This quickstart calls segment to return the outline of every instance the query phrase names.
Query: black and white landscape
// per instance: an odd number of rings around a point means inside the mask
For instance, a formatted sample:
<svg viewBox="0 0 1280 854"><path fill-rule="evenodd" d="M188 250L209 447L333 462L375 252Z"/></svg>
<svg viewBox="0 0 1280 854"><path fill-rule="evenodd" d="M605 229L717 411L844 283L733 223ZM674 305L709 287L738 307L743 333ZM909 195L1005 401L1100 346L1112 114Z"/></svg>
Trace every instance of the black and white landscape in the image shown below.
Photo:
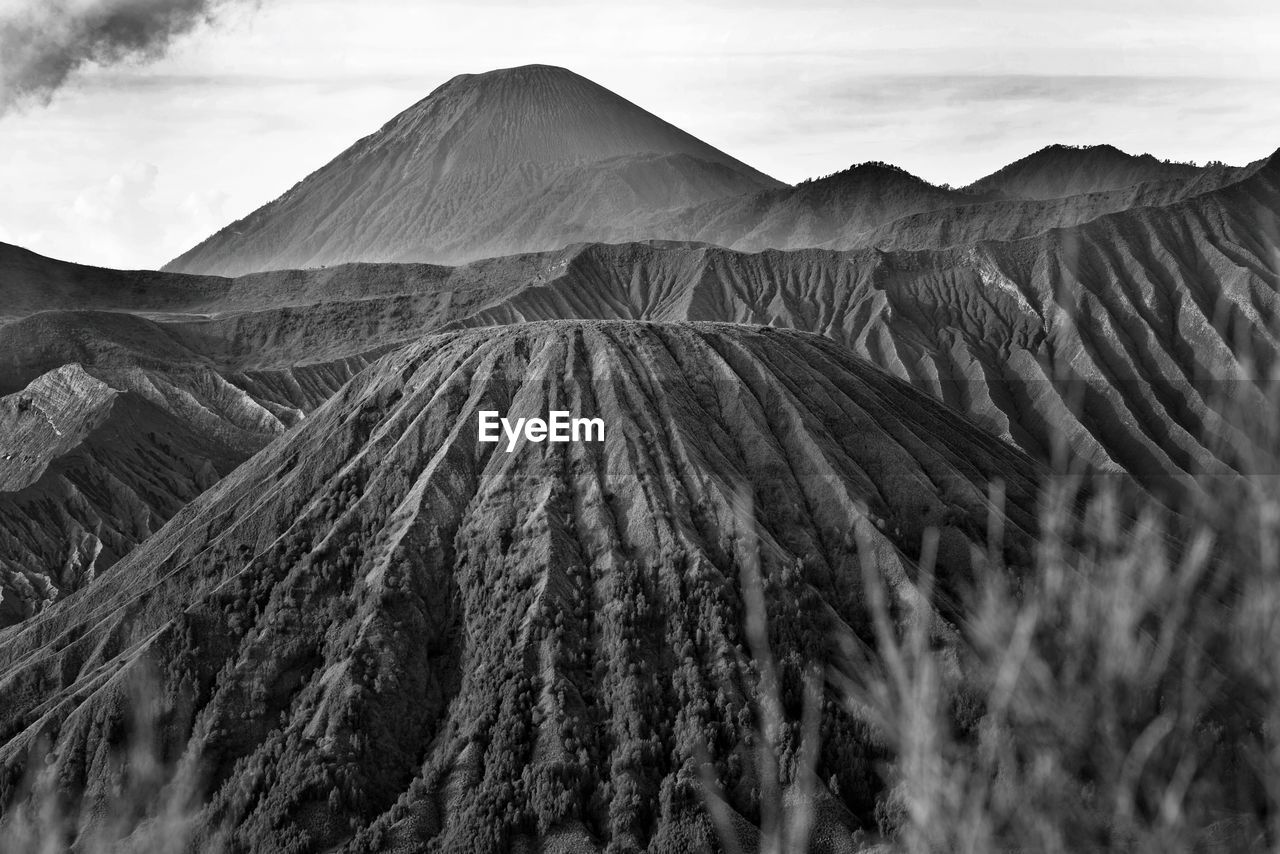
<svg viewBox="0 0 1280 854"><path fill-rule="evenodd" d="M152 270L107 270L0 243L0 852L823 852L1250 852L1280 847L1280 150L1249 162L1181 162L1101 144L1049 144L962 187L932 182L880 159L793 184L774 178L566 67L526 65L454 76L271 201ZM218 4L97 2L15 13L0 29L10 77L1 107L51 96L84 65L157 55L219 11Z"/></svg>

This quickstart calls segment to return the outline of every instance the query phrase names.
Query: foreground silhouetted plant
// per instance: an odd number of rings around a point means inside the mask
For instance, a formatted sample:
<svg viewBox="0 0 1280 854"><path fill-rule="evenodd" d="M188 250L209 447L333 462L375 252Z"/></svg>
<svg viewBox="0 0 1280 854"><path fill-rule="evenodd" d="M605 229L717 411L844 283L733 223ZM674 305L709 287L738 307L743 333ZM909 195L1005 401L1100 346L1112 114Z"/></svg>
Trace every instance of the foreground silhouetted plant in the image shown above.
<svg viewBox="0 0 1280 854"><path fill-rule="evenodd" d="M87 787L68 784L55 756L46 753L47 743L39 742L32 748L26 779L0 824L0 852L7 854L61 854L70 850L80 854L183 854L197 845L201 851L217 854L223 850L220 833L201 839L197 823L200 812L198 797L199 775L194 765L185 759L166 761L162 744L162 686L153 669L142 667L139 675L124 678L118 687L119 717L102 725L119 731L100 771L102 776Z"/></svg>
<svg viewBox="0 0 1280 854"><path fill-rule="evenodd" d="M888 591L871 542L860 535L865 601L874 630L875 647L845 636L827 686L851 714L877 728L892 749L876 814L882 852L1224 852L1274 850L1280 836L1280 480L1265 476L1206 478L1176 513L1123 481L1062 476L1045 484L1037 550L1030 568L1003 565L1003 495L993 486L987 552L973 555L974 581L953 628L934 609L937 532L926 532L914 581L914 604L907 608ZM756 683L761 796L759 846L745 845L712 775L704 770L704 799L726 850L805 851L811 815L811 767L790 787L782 785L771 733L780 726L776 668L768 643L758 566L748 562L741 579L747 640L760 677ZM803 738L816 739L817 727L808 725Z"/></svg>
<svg viewBox="0 0 1280 854"><path fill-rule="evenodd" d="M849 706L877 723L895 751L878 817L891 849L914 852L1244 851L1273 847L1280 761L1277 743L1280 631L1280 578L1277 573L1280 502L1264 478L1209 485L1227 489L1235 512L1177 516L1149 502L1132 516L1121 510L1120 489L1104 488L1078 511L1074 478L1051 481L1045 497L1039 548L1032 573L1017 576L997 563L998 547L981 557L958 656L938 650L926 608L896 623L885 604L883 581L868 560L863 576L878 646L872 656L852 650L834 678ZM927 600L933 589L931 550L927 540L916 585Z"/></svg>

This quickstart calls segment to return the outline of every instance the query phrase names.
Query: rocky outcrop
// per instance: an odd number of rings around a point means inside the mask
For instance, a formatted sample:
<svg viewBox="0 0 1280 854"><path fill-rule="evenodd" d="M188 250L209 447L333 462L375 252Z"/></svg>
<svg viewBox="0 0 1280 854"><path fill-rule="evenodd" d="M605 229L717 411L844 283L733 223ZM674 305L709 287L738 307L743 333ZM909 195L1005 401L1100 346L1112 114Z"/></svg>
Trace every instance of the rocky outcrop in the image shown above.
<svg viewBox="0 0 1280 854"><path fill-rule="evenodd" d="M108 416L118 391L87 374L79 364L71 363L36 379L22 392L0 398L0 492L18 491L37 481L45 472L51 461L72 451Z"/></svg>
<svg viewBox="0 0 1280 854"><path fill-rule="evenodd" d="M44 313L15 322L0 333L0 362L8 361L10 381L55 365L0 401L0 627L22 620L89 583L157 530L179 510L329 397L370 361L359 356L311 365L250 373L220 372L158 324L121 313Z"/></svg>
<svg viewBox="0 0 1280 854"><path fill-rule="evenodd" d="M0 477L0 628L22 620L89 583L158 529L171 516L284 429L282 422L213 372L178 379L137 369L106 371L96 376L74 363L39 377L23 390L0 400Z"/></svg>

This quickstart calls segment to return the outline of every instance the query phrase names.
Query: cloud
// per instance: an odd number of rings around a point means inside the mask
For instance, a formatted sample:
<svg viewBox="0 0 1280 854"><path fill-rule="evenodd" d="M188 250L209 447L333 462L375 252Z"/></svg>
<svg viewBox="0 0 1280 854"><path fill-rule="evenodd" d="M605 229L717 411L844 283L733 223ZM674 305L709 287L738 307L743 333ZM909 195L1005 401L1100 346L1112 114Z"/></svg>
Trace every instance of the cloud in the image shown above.
<svg viewBox="0 0 1280 854"><path fill-rule="evenodd" d="M114 175L104 184L89 188L79 194L73 204L73 211L80 218L101 224L116 225L121 220L132 216L145 207L148 199L154 192L159 169L151 163L135 163L127 169Z"/></svg>
<svg viewBox="0 0 1280 854"><path fill-rule="evenodd" d="M71 250L37 246L30 240L6 240L0 227L0 242L16 243L58 257L115 268L153 267L175 256L228 222L229 195L221 189L190 189L173 180L164 180L161 169L152 163L138 160L116 170L109 178L82 187L63 204L52 207L52 231L64 234ZM28 238L28 234L11 231L9 236Z"/></svg>
<svg viewBox="0 0 1280 854"><path fill-rule="evenodd" d="M261 0L0 0L0 116L25 102L48 103L75 70L88 63L109 65L128 60L150 61L162 57L174 39L215 18L224 7L234 4L260 5Z"/></svg>
<svg viewBox="0 0 1280 854"><path fill-rule="evenodd" d="M109 266L126 266L130 255L141 248L158 242L164 218L159 211L156 197L159 169L154 164L138 161L113 174L106 180L82 189L71 203L58 212L65 228L77 236L79 259L92 257L94 262Z"/></svg>

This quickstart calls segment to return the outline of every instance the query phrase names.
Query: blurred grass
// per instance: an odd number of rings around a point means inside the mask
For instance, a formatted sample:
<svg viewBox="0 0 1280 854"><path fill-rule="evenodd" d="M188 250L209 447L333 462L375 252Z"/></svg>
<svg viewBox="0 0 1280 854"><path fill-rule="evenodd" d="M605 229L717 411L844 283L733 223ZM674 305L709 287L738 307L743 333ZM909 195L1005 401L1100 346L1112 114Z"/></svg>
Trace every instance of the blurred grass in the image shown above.
<svg viewBox="0 0 1280 854"><path fill-rule="evenodd" d="M1038 550L1030 572L1017 573L998 563L1002 497L993 489L988 553L975 556L976 580L965 607L959 661L935 642L927 615L895 619L886 605L882 580L868 559L863 574L878 644L874 654L849 649L831 679L847 708L874 721L892 746L894 758L884 774L888 792L876 809L885 852L1245 852L1278 850L1280 829L1280 481L1268 474L1202 477L1174 511L1117 477L1091 483L1087 499L1079 492L1088 479L1069 474L1049 479L1042 498ZM1235 413L1234 448L1255 472L1276 472L1275 407L1269 412ZM933 594L932 560L926 547L915 584L925 598Z"/></svg>

